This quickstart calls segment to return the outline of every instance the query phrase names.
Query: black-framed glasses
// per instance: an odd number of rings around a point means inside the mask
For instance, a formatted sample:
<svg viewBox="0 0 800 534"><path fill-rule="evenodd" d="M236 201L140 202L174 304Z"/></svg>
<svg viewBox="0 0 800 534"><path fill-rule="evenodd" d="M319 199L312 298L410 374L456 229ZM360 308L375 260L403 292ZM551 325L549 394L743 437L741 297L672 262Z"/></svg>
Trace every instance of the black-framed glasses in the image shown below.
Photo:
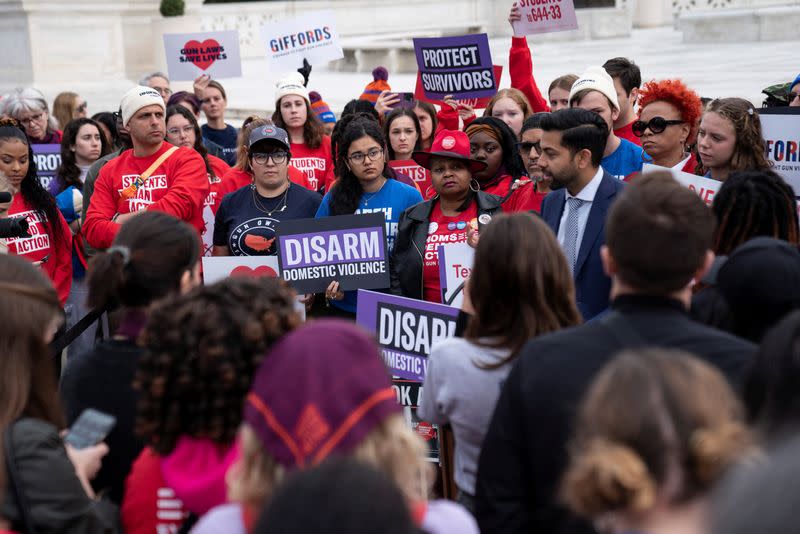
<svg viewBox="0 0 800 534"><path fill-rule="evenodd" d="M655 116L650 121L646 122L639 120L635 121L632 125L632 132L638 137L642 137L645 131L649 128L653 134L658 134L664 132L668 126L673 125L682 124L686 121L680 120L668 120L659 116Z"/></svg>
<svg viewBox="0 0 800 534"><path fill-rule="evenodd" d="M517 142L516 146L519 152L529 154L532 148L536 150L537 154L542 154L541 143L539 142Z"/></svg>
<svg viewBox="0 0 800 534"><path fill-rule="evenodd" d="M265 165L269 158L274 164L279 165L283 163L287 160L288 153L284 151L277 151L269 153L252 153L250 156L254 162L260 165Z"/></svg>
<svg viewBox="0 0 800 534"><path fill-rule="evenodd" d="M373 148L366 153L356 152L348 156L349 161L361 164L365 161L365 158L369 158L370 161L376 161L385 151L381 148Z"/></svg>

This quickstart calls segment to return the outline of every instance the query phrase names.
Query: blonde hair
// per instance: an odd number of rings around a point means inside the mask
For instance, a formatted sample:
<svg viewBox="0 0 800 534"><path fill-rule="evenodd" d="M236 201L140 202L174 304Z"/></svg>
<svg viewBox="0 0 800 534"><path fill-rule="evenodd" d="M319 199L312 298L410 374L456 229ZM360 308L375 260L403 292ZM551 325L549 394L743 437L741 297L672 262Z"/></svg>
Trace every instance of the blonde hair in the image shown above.
<svg viewBox="0 0 800 534"><path fill-rule="evenodd" d="M505 88L499 90L490 100L487 105L484 112L484 117L491 117L494 105L502 98L509 98L515 102L520 108L523 114L523 120L528 118L533 112L531 105L524 93L515 88Z"/></svg>
<svg viewBox="0 0 800 534"><path fill-rule="evenodd" d="M58 122L59 128L63 130L72 119L76 118L75 111L75 105L79 95L73 92L63 92L57 95L53 103L52 112L53 116L56 120Z"/></svg>
<svg viewBox="0 0 800 534"><path fill-rule="evenodd" d="M722 375L703 361L680 351L657 349L624 352L607 365L594 381L581 407L571 452L571 460L562 483L563 498L575 513L592 518L614 511L644 512L654 506L660 493L671 503L685 502L707 493L722 476L725 470L751 451L751 434L744 422L742 406Z"/></svg>
<svg viewBox="0 0 800 534"><path fill-rule="evenodd" d="M426 446L422 440L408 425L402 415L397 414L388 417L368 433L362 442L351 452L351 456L383 472L393 479L409 500L427 500L430 466L425 460ZM241 457L229 471L227 476L229 500L260 509L269 501L274 491L282 482L286 474L286 468L275 461L264 448L252 427L245 423L240 431Z"/></svg>

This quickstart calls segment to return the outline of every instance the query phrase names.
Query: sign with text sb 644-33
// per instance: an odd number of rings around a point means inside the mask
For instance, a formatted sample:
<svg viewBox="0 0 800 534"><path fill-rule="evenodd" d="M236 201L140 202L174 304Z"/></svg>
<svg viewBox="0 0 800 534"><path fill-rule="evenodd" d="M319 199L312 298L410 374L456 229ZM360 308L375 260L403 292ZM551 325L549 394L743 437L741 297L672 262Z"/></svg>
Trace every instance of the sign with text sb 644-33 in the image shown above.
<svg viewBox="0 0 800 534"><path fill-rule="evenodd" d="M172 81L191 81L201 74L207 74L215 79L241 77L241 62L239 46L239 36L237 30L226 31L193 33L181 34L165 34L163 38L169 76Z"/></svg>
<svg viewBox="0 0 800 534"><path fill-rule="evenodd" d="M278 253L281 277L290 282L298 293L314 293L324 291L332 281L339 281L341 290L370 289L383 289L389 287L389 276L385 222L383 212L366 214L327 217L318 219L301 219L282 221L278 227Z"/></svg>
<svg viewBox="0 0 800 534"><path fill-rule="evenodd" d="M476 34L454 37L428 38L413 38L416 57L424 94L428 99L443 100L446 95L452 95L458 99L490 97L497 93L497 88L487 34Z"/></svg>
<svg viewBox="0 0 800 534"><path fill-rule="evenodd" d="M514 35L518 36L572 30L579 28L573 0L519 0L521 19L513 23Z"/></svg>
<svg viewBox="0 0 800 534"><path fill-rule="evenodd" d="M333 11L318 11L305 14L299 18L281 20L267 25L261 28L261 37L265 46L266 56L271 70L279 72L293 70L303 66L303 58L313 65L321 65L344 57L337 30Z"/></svg>

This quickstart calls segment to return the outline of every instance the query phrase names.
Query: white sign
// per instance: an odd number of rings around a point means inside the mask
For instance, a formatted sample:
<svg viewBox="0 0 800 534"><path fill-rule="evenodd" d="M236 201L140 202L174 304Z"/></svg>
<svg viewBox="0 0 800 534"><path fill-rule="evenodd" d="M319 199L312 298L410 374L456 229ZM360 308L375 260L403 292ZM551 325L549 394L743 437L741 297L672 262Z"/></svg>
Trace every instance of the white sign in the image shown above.
<svg viewBox="0 0 800 534"><path fill-rule="evenodd" d="M466 243L452 243L439 246L437 251L440 271L440 282L443 304L460 308L463 300L463 290L465 282L469 277L473 266L475 250Z"/></svg>
<svg viewBox="0 0 800 534"><path fill-rule="evenodd" d="M800 196L800 114L790 112L793 108L783 108L787 114L768 113L764 112L760 113L760 117L767 154L767 159L773 162L773 170L784 178L787 183L793 188L796 196Z"/></svg>
<svg viewBox="0 0 800 534"><path fill-rule="evenodd" d="M207 74L213 79L240 77L242 73L238 31L226 31L179 34L165 34L163 37L169 78L173 81L191 81L203 74Z"/></svg>
<svg viewBox="0 0 800 534"><path fill-rule="evenodd" d="M266 55L271 70L278 72L294 70L303 66L303 59L307 60L311 65L317 65L340 59L344 57L335 23L335 17L333 11L320 11L309 13L301 17L275 22L261 28L261 37L265 47Z"/></svg>
<svg viewBox="0 0 800 534"><path fill-rule="evenodd" d="M277 256L227 256L223 257L202 257L204 284L208 285L230 276L262 276L277 277L279 272L278 260Z"/></svg>
<svg viewBox="0 0 800 534"><path fill-rule="evenodd" d="M514 35L519 36L535 34L573 30L578 29L578 24L573 0L519 0L521 20L513 22Z"/></svg>
<svg viewBox="0 0 800 534"><path fill-rule="evenodd" d="M722 185L722 182L708 178L673 169L645 163L643 166L642 174L657 171L665 171L670 172L677 181L697 194L707 205L711 205L714 197Z"/></svg>

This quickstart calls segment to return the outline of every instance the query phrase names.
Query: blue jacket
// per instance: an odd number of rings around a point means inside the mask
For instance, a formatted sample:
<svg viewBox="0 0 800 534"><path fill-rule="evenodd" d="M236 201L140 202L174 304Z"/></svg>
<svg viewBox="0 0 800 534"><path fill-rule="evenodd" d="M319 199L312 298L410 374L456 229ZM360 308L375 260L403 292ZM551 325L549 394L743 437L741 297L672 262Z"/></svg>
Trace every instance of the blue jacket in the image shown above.
<svg viewBox="0 0 800 534"><path fill-rule="evenodd" d="M574 273L575 279L577 305L585 322L608 308L611 280L604 272L600 256L600 249L605 243L605 220L610 206L625 184L605 171L591 207L578 254ZM543 201L541 215L555 233L557 234L565 205L566 189L559 189L548 194Z"/></svg>

